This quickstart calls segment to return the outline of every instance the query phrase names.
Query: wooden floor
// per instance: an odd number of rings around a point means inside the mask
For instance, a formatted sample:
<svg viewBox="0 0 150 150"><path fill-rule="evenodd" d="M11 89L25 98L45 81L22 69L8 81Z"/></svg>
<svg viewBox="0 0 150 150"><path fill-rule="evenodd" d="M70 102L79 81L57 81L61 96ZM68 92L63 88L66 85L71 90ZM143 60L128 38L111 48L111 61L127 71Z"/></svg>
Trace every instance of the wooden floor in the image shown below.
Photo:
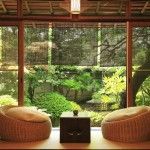
<svg viewBox="0 0 150 150"><path fill-rule="evenodd" d="M59 129L54 128L51 133L50 138L46 140L36 142L24 143L16 143L0 141L0 149L150 149L150 140L149 142L135 143L123 143L110 141L103 138L101 133L101 129L99 128L92 128L91 131L91 143L87 144L89 143L63 143L63 144L59 142Z"/></svg>

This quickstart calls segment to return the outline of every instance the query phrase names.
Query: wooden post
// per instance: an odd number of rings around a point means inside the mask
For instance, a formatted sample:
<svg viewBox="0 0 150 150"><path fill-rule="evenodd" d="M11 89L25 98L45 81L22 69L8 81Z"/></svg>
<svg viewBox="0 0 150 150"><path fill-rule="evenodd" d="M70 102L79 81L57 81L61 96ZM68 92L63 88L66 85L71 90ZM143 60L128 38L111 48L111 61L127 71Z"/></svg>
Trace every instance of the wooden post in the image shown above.
<svg viewBox="0 0 150 150"><path fill-rule="evenodd" d="M131 1L129 0L127 1L126 10L126 19L130 19L131 15Z"/></svg>
<svg viewBox="0 0 150 150"><path fill-rule="evenodd" d="M23 15L23 1L21 0L17 0L17 14L18 18L22 17Z"/></svg>
<svg viewBox="0 0 150 150"><path fill-rule="evenodd" d="M126 78L127 80L127 107L129 107L133 106L133 102L132 89L132 26L131 22L128 21L127 24L127 42L126 46L127 58L127 76L126 74L127 78Z"/></svg>
<svg viewBox="0 0 150 150"><path fill-rule="evenodd" d="M18 36L18 105L21 106L23 105L24 101L24 23L23 21L19 21Z"/></svg>

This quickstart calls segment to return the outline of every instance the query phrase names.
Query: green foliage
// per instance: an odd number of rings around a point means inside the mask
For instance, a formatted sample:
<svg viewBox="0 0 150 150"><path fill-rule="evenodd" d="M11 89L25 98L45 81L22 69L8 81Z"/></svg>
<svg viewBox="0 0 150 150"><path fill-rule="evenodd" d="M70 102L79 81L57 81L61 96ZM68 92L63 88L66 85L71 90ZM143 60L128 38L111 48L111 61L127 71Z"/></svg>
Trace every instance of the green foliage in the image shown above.
<svg viewBox="0 0 150 150"><path fill-rule="evenodd" d="M83 71L80 75L76 75L73 79L67 79L62 81L62 85L71 89L79 91L80 90L82 90L93 91L91 90L96 91L100 86L100 82L99 84L98 80L94 79L91 75L90 73L83 73Z"/></svg>
<svg viewBox="0 0 150 150"><path fill-rule="evenodd" d="M4 26L6 27L0 27L1 33L1 39L0 37L2 44L2 64L8 66L8 65L13 66L19 65L18 64L18 37L17 39L18 32L18 28L16 27L8 26L10 27Z"/></svg>
<svg viewBox="0 0 150 150"><path fill-rule="evenodd" d="M56 71L59 71L61 74L62 72L67 74L68 73L76 73L76 75L79 71L78 67L74 66L72 66L66 65L68 66L64 65L57 65L56 67Z"/></svg>
<svg viewBox="0 0 150 150"><path fill-rule="evenodd" d="M44 108L48 111L46 112L52 115L52 118L57 119L55 118L61 117L59 116L63 113L62 112L66 111L70 111L74 109L80 109L80 106L73 102L68 101L65 97L57 93L54 92L50 93L42 94L39 98L35 100L35 105L39 107L40 108Z"/></svg>
<svg viewBox="0 0 150 150"><path fill-rule="evenodd" d="M74 102L70 101L71 106L71 110L80 110L81 112L81 108L80 105L79 105Z"/></svg>
<svg viewBox="0 0 150 150"><path fill-rule="evenodd" d="M140 88L136 96L136 104L139 105L145 105L150 106L150 87L149 89L150 81L150 77L148 77L143 83Z"/></svg>
<svg viewBox="0 0 150 150"><path fill-rule="evenodd" d="M142 49L135 55L135 58L133 60L133 64L143 64L145 62L146 56L146 50Z"/></svg>
<svg viewBox="0 0 150 150"><path fill-rule="evenodd" d="M40 85L40 83L45 81L47 77L48 72L45 68L39 67L34 66L32 69L31 67L29 71L28 69L28 73L26 75L27 81L31 82L32 80L32 87L34 88Z"/></svg>
<svg viewBox="0 0 150 150"><path fill-rule="evenodd" d="M17 105L17 101L9 95L3 95L1 96L0 97L0 106L9 105Z"/></svg>
<svg viewBox="0 0 150 150"><path fill-rule="evenodd" d="M66 28L53 28L52 40L55 44L52 51L52 64L69 65L77 65L82 66L87 64L90 65L94 63L94 57L93 53L95 52L96 55L97 49L95 46L95 45L97 41L97 29L95 28L68 28L64 27ZM92 48L92 52L91 50Z"/></svg>
<svg viewBox="0 0 150 150"><path fill-rule="evenodd" d="M140 66L147 61L148 64L150 64L150 60L149 58L150 54L149 47L150 36L149 38L150 31L150 27L136 27L138 28L134 28L133 33L133 53L134 51L133 55L134 53L133 58L133 65L135 66L139 65L137 66Z"/></svg>
<svg viewBox="0 0 150 150"><path fill-rule="evenodd" d="M74 79L67 79L63 81L62 84L64 86L70 89L79 91L80 90L84 87L78 82Z"/></svg>
<svg viewBox="0 0 150 150"><path fill-rule="evenodd" d="M45 83L47 82L52 86L57 86L61 83L60 82L59 78L55 72L55 67L53 66L49 66L49 68L39 67L35 66L31 68L27 71L26 72L26 83L27 97L32 101L34 98L34 92L37 87L40 87L41 83Z"/></svg>
<svg viewBox="0 0 150 150"><path fill-rule="evenodd" d="M3 71L1 72L0 73L0 95L6 95L8 94L12 96L13 97L17 98L17 93L18 95L17 91L18 85L18 80L17 82L18 77L17 72Z"/></svg>
<svg viewBox="0 0 150 150"><path fill-rule="evenodd" d="M124 75L124 69L118 69L118 71L116 67L116 72L111 76L105 76L103 79L103 85L101 89L97 92L93 94L93 99L100 100L101 102L108 103L114 102L119 103L120 99L120 94L124 89L125 91L125 85L126 85L125 83L126 79Z"/></svg>
<svg viewBox="0 0 150 150"><path fill-rule="evenodd" d="M26 94L27 98L28 98L32 101L34 98L34 92L36 87L40 86L41 82L43 83L45 81L47 74L47 72L43 69L45 68L41 68L34 66L35 67L28 69L30 70L26 70L25 78L26 80L26 88L27 96Z"/></svg>
<svg viewBox="0 0 150 150"><path fill-rule="evenodd" d="M80 84L84 87L82 88L85 89L88 91L95 90L93 91L97 90L100 85L98 81L92 77L90 73L83 73L78 76L76 76L76 79L79 83Z"/></svg>
<svg viewBox="0 0 150 150"><path fill-rule="evenodd" d="M25 41L27 46L31 44L33 43L31 42L37 42L38 41L42 42L48 40L48 28L25 28Z"/></svg>
<svg viewBox="0 0 150 150"><path fill-rule="evenodd" d="M90 115L91 123L92 128L93 126L98 127L102 126L101 125L101 123L103 119L109 112L98 112L90 111L86 111L84 112L88 113L89 117Z"/></svg>
<svg viewBox="0 0 150 150"><path fill-rule="evenodd" d="M68 88L68 90L83 91L81 90L92 91L96 91L99 89L100 85L100 81L99 79L95 79L88 70L92 71L91 70L91 68L80 67L72 66L49 66L48 68L44 67L39 67L35 66L27 70L26 68L26 91L27 95L26 95L31 101L32 102L35 97L34 96L35 92L34 92L36 88L38 88L42 85L44 85L40 83L49 83L49 87L50 85L54 91L58 87L63 86Z"/></svg>
<svg viewBox="0 0 150 150"><path fill-rule="evenodd" d="M27 106L33 106L33 104L32 104L30 99L26 97L24 100L24 105Z"/></svg>

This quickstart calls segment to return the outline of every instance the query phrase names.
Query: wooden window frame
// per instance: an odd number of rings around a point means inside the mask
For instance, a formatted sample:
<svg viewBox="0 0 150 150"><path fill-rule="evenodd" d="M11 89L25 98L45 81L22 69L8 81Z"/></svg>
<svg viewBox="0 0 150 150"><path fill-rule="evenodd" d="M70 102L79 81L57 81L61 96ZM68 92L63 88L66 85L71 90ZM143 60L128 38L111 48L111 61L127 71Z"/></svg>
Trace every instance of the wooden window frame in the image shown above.
<svg viewBox="0 0 150 150"><path fill-rule="evenodd" d="M74 21L79 22L113 22L117 23L121 22L126 23L126 31L127 36L126 43L126 70L127 75L126 76L127 80L126 81L127 101L127 107L133 106L132 93L132 31L133 27L138 26L138 27L143 26L145 27L150 26L150 22L149 19L142 17L144 18L135 18L131 16L131 4L130 0L128 2L126 9L126 16L122 18L123 17L107 17L97 16L93 17L87 16L80 16L74 19L73 15L67 16L23 16L23 0L17 0L17 15L15 16L0 16L0 20L4 20L0 22L0 26L17 26L18 28L18 105L20 106L24 105L24 22L27 21L31 22L36 21L62 22L66 22L66 21L70 22Z"/></svg>

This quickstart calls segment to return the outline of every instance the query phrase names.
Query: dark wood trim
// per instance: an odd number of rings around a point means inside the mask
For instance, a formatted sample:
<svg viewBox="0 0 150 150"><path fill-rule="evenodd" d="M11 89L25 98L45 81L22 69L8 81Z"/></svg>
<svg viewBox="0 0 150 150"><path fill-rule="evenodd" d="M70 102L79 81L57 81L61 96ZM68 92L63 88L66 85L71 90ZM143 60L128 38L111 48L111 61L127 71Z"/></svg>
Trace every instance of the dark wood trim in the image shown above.
<svg viewBox="0 0 150 150"><path fill-rule="evenodd" d="M58 22L125 22L129 21L134 22L148 22L149 20L149 16L138 17L119 16L83 16L79 15L77 19L72 18L72 15L64 16L54 16L48 15L50 16L44 15L35 15L23 16L19 17L14 15L1 15L0 18L0 20L6 21L10 20L8 21L22 21L20 20L27 21L41 21ZM18 14L22 15L19 13L18 13Z"/></svg>
<svg viewBox="0 0 150 150"><path fill-rule="evenodd" d="M24 22L22 21L19 22L18 31L18 105L21 106L23 105L24 101Z"/></svg>
<svg viewBox="0 0 150 150"><path fill-rule="evenodd" d="M129 0L127 1L126 10L126 18L130 18L131 16L131 1Z"/></svg>
<svg viewBox="0 0 150 150"><path fill-rule="evenodd" d="M133 102L132 89L132 24L131 22L127 22L126 27L127 25L127 42L126 46L127 58L126 57L127 63L126 61L127 65L127 73L126 77L127 89L127 107L129 107L133 106Z"/></svg>
<svg viewBox="0 0 150 150"><path fill-rule="evenodd" d="M18 26L18 22L14 21L1 21L0 19L0 26Z"/></svg>
<svg viewBox="0 0 150 150"><path fill-rule="evenodd" d="M148 22L133 22L132 25L134 27L146 27L150 26L150 21L146 21Z"/></svg>
<svg viewBox="0 0 150 150"><path fill-rule="evenodd" d="M22 17L23 15L23 0L17 0L17 15L18 17Z"/></svg>

